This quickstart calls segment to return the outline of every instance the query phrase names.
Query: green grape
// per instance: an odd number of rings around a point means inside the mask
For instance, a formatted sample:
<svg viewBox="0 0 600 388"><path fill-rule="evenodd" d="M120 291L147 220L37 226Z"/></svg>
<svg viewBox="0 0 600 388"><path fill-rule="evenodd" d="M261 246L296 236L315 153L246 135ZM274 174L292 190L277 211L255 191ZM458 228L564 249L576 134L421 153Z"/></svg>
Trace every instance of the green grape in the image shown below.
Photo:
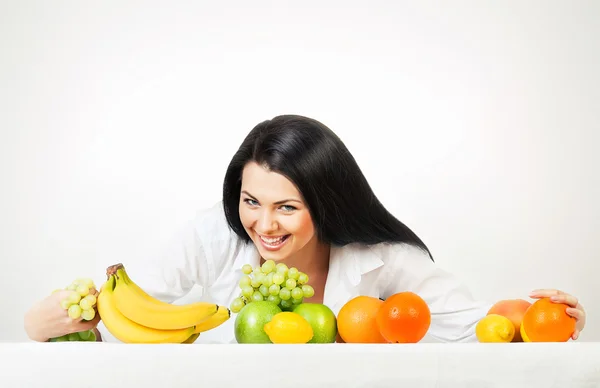
<svg viewBox="0 0 600 388"><path fill-rule="evenodd" d="M288 268L286 264L282 263L278 263L276 266L276 272L279 273L283 274L284 276L287 274L288 270Z"/></svg>
<svg viewBox="0 0 600 388"><path fill-rule="evenodd" d="M303 295L304 297L302 289L298 287L295 287L295 288L291 290L291 297L294 299L302 299Z"/></svg>
<svg viewBox="0 0 600 388"><path fill-rule="evenodd" d="M59 337L55 338L55 341L53 342L64 342L69 341L69 339L68 335L66 335Z"/></svg>
<svg viewBox="0 0 600 388"><path fill-rule="evenodd" d="M82 314L82 308L77 304L72 304L68 309L68 314L71 319L78 319Z"/></svg>
<svg viewBox="0 0 600 388"><path fill-rule="evenodd" d="M253 270L252 266L249 264L244 264L242 267L242 272L247 275L251 274Z"/></svg>
<svg viewBox="0 0 600 388"><path fill-rule="evenodd" d="M80 278L82 279L77 279L75 283L84 285L91 289L96 287L92 279L88 278Z"/></svg>
<svg viewBox="0 0 600 388"><path fill-rule="evenodd" d="M252 296L251 299L253 302L263 301L264 299L264 298L263 294L258 291L255 291Z"/></svg>
<svg viewBox="0 0 600 388"><path fill-rule="evenodd" d="M261 267L257 267L255 268L254 268L252 273L254 277L255 277L260 274L262 274L262 270Z"/></svg>
<svg viewBox="0 0 600 388"><path fill-rule="evenodd" d="M230 306L230 310L235 313L238 313L245 305L244 301L240 298L235 298L232 302Z"/></svg>
<svg viewBox="0 0 600 388"><path fill-rule="evenodd" d="M292 301L288 300L282 300L280 304L281 309L284 310L290 310L293 306L293 305Z"/></svg>
<svg viewBox="0 0 600 388"><path fill-rule="evenodd" d="M84 341L87 341L89 338L91 333L94 333L90 330L84 330L86 331L82 331L78 333L77 333L80 339Z"/></svg>
<svg viewBox="0 0 600 388"><path fill-rule="evenodd" d="M79 341L80 339L78 333L71 333L67 335L68 341Z"/></svg>
<svg viewBox="0 0 600 388"><path fill-rule="evenodd" d="M259 287L259 292L265 297L269 295L269 290L267 286L263 284Z"/></svg>
<svg viewBox="0 0 600 388"><path fill-rule="evenodd" d="M239 286L242 287L249 285L251 285L251 283L252 279L248 275L244 275L240 280L239 282Z"/></svg>
<svg viewBox="0 0 600 388"><path fill-rule="evenodd" d="M92 308L93 304L88 300L83 298L79 304L79 305L82 310L84 310Z"/></svg>
<svg viewBox="0 0 600 388"><path fill-rule="evenodd" d="M89 294L89 288L85 285L81 284L77 286L75 291L82 297L84 297Z"/></svg>
<svg viewBox="0 0 600 388"><path fill-rule="evenodd" d="M74 291L70 292L66 299L72 304L76 304L80 302L81 298L81 296L78 292Z"/></svg>
<svg viewBox="0 0 600 388"><path fill-rule="evenodd" d="M309 279L308 275L302 272L300 272L297 279L298 283L298 284L302 285L308 283Z"/></svg>
<svg viewBox="0 0 600 388"><path fill-rule="evenodd" d="M261 269L264 274L268 274L275 270L275 268L276 266L274 261L272 260L268 260L264 262Z"/></svg>
<svg viewBox="0 0 600 388"><path fill-rule="evenodd" d="M90 332L89 339L88 337L87 342L96 342L97 338L95 333L91 330L88 332Z"/></svg>
<svg viewBox="0 0 600 388"><path fill-rule="evenodd" d="M70 299L67 298L60 301L60 303L61 307L66 310L70 308L69 307L73 304L68 300Z"/></svg>
<svg viewBox="0 0 600 388"><path fill-rule="evenodd" d="M251 298L251 297L254 292L255 291L253 287L248 285L249 286L244 286L242 289L242 296L246 297L247 298Z"/></svg>
<svg viewBox="0 0 600 388"><path fill-rule="evenodd" d="M295 298L291 299L293 305L297 305L302 303L303 302L303 298L297 299L293 299Z"/></svg>
<svg viewBox="0 0 600 388"><path fill-rule="evenodd" d="M251 281L251 286L256 289L258 289L260 287L261 283L255 276Z"/></svg>
<svg viewBox="0 0 600 388"><path fill-rule="evenodd" d="M69 285L66 288L66 289L71 291L75 291L78 285L75 283L73 283Z"/></svg>
<svg viewBox="0 0 600 388"><path fill-rule="evenodd" d="M290 278L289 277L286 281L285 286L286 288L290 290L290 291L296 287L296 281L294 279Z"/></svg>
<svg viewBox="0 0 600 388"><path fill-rule="evenodd" d="M302 285L302 289L303 295L305 298L309 298L313 296L314 296L314 290L312 286L308 285L304 284L306 285Z"/></svg>
<svg viewBox="0 0 600 388"><path fill-rule="evenodd" d="M267 301L271 302L277 305L279 305L281 301L280 297L276 295L270 295L267 297Z"/></svg>
<svg viewBox="0 0 600 388"><path fill-rule="evenodd" d="M278 295L280 291L280 286L276 285L277 284L272 284L269 288L268 290L270 295Z"/></svg>
<svg viewBox="0 0 600 388"><path fill-rule="evenodd" d="M89 321L93 319L95 317L95 313L96 314L94 309L85 309L87 310L82 310L81 315L81 317L85 320Z"/></svg>
<svg viewBox="0 0 600 388"><path fill-rule="evenodd" d="M262 273L258 274L255 277L258 281L260 284L264 284L264 283L266 280L266 275Z"/></svg>
<svg viewBox="0 0 600 388"><path fill-rule="evenodd" d="M272 278L273 284L277 285L281 285L285 280L285 275L281 273L275 273Z"/></svg>
<svg viewBox="0 0 600 388"><path fill-rule="evenodd" d="M299 275L299 272L297 268L293 267L291 268L290 268L287 274L288 278L291 279L297 280Z"/></svg>
<svg viewBox="0 0 600 388"><path fill-rule="evenodd" d="M265 285L268 287L270 287L273 283L273 277L275 273L274 272L270 272L269 274L265 276L263 283Z"/></svg>
<svg viewBox="0 0 600 388"><path fill-rule="evenodd" d="M96 304L96 296L91 294L89 294L85 296L85 298L81 301L86 300L90 303L90 307L91 307ZM86 309L82 306L81 308L85 310ZM80 307L81 306L81 302L79 302Z"/></svg>
<svg viewBox="0 0 600 388"><path fill-rule="evenodd" d="M279 296L283 301L287 300L291 298L291 291L287 288L281 288L280 293L279 291Z"/></svg>

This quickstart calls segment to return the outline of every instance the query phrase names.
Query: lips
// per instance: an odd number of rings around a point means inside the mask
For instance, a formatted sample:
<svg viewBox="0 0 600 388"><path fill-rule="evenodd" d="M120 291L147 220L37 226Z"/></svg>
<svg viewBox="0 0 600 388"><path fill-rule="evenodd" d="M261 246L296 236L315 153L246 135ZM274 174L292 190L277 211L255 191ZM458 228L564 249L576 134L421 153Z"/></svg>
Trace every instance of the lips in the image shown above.
<svg viewBox="0 0 600 388"><path fill-rule="evenodd" d="M263 246L264 247L269 250L277 250L281 248L287 241L290 235L288 234L289 235L273 236L267 236L259 235L259 238Z"/></svg>

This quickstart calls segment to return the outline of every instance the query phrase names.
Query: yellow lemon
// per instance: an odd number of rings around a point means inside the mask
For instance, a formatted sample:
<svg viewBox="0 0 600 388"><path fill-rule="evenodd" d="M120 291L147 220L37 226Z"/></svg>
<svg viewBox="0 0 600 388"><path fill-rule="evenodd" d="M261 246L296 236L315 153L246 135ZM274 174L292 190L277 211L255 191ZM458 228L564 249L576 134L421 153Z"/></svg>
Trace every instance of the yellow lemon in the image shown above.
<svg viewBox="0 0 600 388"><path fill-rule="evenodd" d="M488 314L478 322L476 326L476 335L479 341L483 343L504 343L511 342L515 334L515 328L513 323L508 318L498 314Z"/></svg>
<svg viewBox="0 0 600 388"><path fill-rule="evenodd" d="M270 322L264 325L264 330L273 344L299 344L306 343L311 340L314 334L311 326L307 320L297 313L291 312L282 312L274 315Z"/></svg>
<svg viewBox="0 0 600 388"><path fill-rule="evenodd" d="M520 333L523 340L523 342L530 342L530 341L524 329L522 324L520 327Z"/></svg>

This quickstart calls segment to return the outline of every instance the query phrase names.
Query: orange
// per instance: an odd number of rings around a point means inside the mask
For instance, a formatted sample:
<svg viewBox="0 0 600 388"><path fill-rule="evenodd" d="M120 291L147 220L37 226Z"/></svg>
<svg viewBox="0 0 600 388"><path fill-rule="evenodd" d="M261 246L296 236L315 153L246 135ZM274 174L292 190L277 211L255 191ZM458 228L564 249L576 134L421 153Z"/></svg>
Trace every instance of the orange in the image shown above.
<svg viewBox="0 0 600 388"><path fill-rule="evenodd" d="M376 318L377 325L381 334L388 342L395 343L417 343L423 338L429 329L431 321L431 315L430 310L426 302L418 295L412 292L407 291L394 294L385 300L378 312Z"/></svg>
<svg viewBox="0 0 600 388"><path fill-rule="evenodd" d="M342 340L347 343L386 343L386 341L379 332L376 321L376 316L379 309L384 302L378 298L367 296L358 296L345 303L340 310L337 317L337 323L338 333Z"/></svg>
<svg viewBox="0 0 600 388"><path fill-rule="evenodd" d="M565 342L569 340L576 328L576 319L568 315L566 312L568 305L561 303L552 302L549 298L543 298L536 301L528 308L523 317L520 329L524 342Z"/></svg>
<svg viewBox="0 0 600 388"><path fill-rule="evenodd" d="M512 322L515 328L514 336L511 342L523 342L520 332L521 322L526 311L531 305L531 303L522 299L508 299L504 300L501 300L494 304L487 313L487 315L496 314L506 317Z"/></svg>

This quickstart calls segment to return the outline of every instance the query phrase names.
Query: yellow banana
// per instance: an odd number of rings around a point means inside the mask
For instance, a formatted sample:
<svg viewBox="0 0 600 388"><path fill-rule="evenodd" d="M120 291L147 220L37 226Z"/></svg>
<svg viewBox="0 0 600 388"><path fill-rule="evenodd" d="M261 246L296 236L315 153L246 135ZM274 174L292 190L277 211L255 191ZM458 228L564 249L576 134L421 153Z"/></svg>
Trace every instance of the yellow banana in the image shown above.
<svg viewBox="0 0 600 388"><path fill-rule="evenodd" d="M197 340L200 335L200 333L193 333L189 338L182 342L182 344L192 344Z"/></svg>
<svg viewBox="0 0 600 388"><path fill-rule="evenodd" d="M118 310L125 316L138 324L152 328L163 330L170 330L181 329L192 327L213 315L218 311L218 305L213 303L203 302L199 302L182 305L176 305L160 301L155 298L143 296L140 292L131 287L131 284L135 284L133 281L127 282L125 276L123 276L123 267L116 269L116 285L114 289L115 304Z"/></svg>
<svg viewBox="0 0 600 388"><path fill-rule="evenodd" d="M230 309L224 306L219 306L217 313L213 315L204 321L199 323L195 327L194 333L199 333L207 331L213 329L217 327L226 321L230 318Z"/></svg>
<svg viewBox="0 0 600 388"><path fill-rule="evenodd" d="M120 313L116 306L116 301L114 291L116 280L114 275L111 275L104 285L97 299L97 308L101 319L108 331L119 340L125 343L145 343L149 344L168 343L181 343L194 334L194 326L177 330L159 330L143 326L128 319Z"/></svg>

